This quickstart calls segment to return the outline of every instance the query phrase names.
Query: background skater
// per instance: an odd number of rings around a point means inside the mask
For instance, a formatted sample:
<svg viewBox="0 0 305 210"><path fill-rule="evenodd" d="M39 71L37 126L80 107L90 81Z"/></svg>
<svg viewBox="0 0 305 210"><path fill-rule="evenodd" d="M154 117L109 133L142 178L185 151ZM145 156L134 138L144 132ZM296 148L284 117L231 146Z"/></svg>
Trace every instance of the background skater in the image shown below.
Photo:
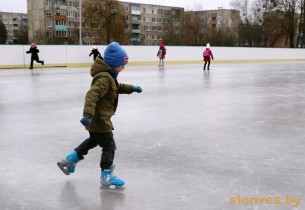
<svg viewBox="0 0 305 210"><path fill-rule="evenodd" d="M43 65L44 65L44 61L42 60L41 62L39 59L39 55L38 57L39 50L38 50L36 45L33 43L31 43L31 46L28 52L27 50L26 53L29 54L31 53L31 59L30 68L28 69L33 69L33 61L37 61L35 62L40 63Z"/></svg>
<svg viewBox="0 0 305 210"><path fill-rule="evenodd" d="M90 52L89 56L93 55L93 60L95 61L98 56L103 60L103 58L98 50L96 46L95 45L92 49L91 54Z"/></svg>
<svg viewBox="0 0 305 210"><path fill-rule="evenodd" d="M213 61L214 59L211 49L210 51L210 45L211 44L207 43L205 51L203 53L203 59L205 63L204 64L203 70L206 70L206 65L208 62L207 70L210 70L210 65L211 57Z"/></svg>
<svg viewBox="0 0 305 210"><path fill-rule="evenodd" d="M113 128L111 118L115 113L118 103L118 94L130 94L134 92L142 92L141 87L120 83L118 83L117 78L118 74L123 70L128 61L128 57L126 52L117 42L113 42L106 47L104 54L104 61L99 58L96 59L91 69L91 76L93 77L90 88L85 97L85 100L82 119L80 121L86 128L89 132L90 137L84 141L61 161L57 163L61 170L67 175L74 172L75 170L76 163L83 159L90 149L92 149L98 145L102 147L102 151L100 163L101 172L100 177L101 189L118 190L122 190L125 183L124 181L113 175L114 166L113 163L116 147L112 132ZM115 189L109 187L112 185L115 186Z"/></svg>
<svg viewBox="0 0 305 210"><path fill-rule="evenodd" d="M161 44L160 42L159 49L157 55L158 58L159 56L159 67L164 67L164 61L166 53L166 49L163 41Z"/></svg>

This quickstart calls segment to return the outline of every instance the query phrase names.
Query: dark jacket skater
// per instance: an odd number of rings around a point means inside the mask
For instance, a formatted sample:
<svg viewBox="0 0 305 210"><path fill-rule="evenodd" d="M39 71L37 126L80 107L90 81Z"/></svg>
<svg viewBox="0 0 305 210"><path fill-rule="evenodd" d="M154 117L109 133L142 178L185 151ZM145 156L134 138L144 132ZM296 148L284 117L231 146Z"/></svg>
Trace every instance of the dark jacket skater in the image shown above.
<svg viewBox="0 0 305 210"><path fill-rule="evenodd" d="M35 62L40 63L43 65L44 65L44 61L42 60L41 62L39 59L39 55L38 57L39 50L38 50L36 45L33 43L32 42L30 49L27 51L26 52L27 54L31 54L31 58L30 69L33 69L33 61L37 61Z"/></svg>
<svg viewBox="0 0 305 210"><path fill-rule="evenodd" d="M99 51L98 51L97 47L94 46L90 54L89 55L89 56L93 55L93 60L95 61L98 56L102 61L103 59L103 58Z"/></svg>

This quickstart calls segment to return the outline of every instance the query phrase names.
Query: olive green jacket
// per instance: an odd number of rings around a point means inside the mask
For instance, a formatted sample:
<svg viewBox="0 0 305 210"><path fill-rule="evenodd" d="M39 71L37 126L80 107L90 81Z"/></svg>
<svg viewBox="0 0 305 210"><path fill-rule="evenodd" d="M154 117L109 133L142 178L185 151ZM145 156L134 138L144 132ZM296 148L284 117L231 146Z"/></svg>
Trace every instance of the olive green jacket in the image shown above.
<svg viewBox="0 0 305 210"><path fill-rule="evenodd" d="M113 126L111 120L111 118L115 113L118 103L118 94L130 94L133 92L132 85L118 83L116 79L112 77L108 71L112 70L112 68L103 62L101 59L97 58L92 66L91 71L91 75L93 78L91 85L91 87L87 93L85 99L83 114L84 115L92 117L92 123L88 126L86 126L86 129L91 132L103 133L107 133L113 131Z"/></svg>

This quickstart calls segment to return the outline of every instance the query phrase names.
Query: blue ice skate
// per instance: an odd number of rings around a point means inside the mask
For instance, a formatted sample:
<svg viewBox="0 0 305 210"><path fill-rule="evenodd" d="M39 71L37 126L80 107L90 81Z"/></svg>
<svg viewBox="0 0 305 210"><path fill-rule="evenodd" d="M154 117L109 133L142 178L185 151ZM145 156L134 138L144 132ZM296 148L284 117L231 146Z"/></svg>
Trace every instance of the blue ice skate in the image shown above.
<svg viewBox="0 0 305 210"><path fill-rule="evenodd" d="M113 171L115 166L113 165L111 168L103 170L101 173L100 184L101 182L101 190L112 191L123 191L125 188L122 186L126 183L124 181L115 176L114 177ZM111 186L113 186L116 188L111 188Z"/></svg>
<svg viewBox="0 0 305 210"><path fill-rule="evenodd" d="M70 153L60 162L57 162L58 167L67 175L70 175L70 173L74 173L75 171L76 163L79 162L79 157L78 159L77 153L78 152L74 151Z"/></svg>

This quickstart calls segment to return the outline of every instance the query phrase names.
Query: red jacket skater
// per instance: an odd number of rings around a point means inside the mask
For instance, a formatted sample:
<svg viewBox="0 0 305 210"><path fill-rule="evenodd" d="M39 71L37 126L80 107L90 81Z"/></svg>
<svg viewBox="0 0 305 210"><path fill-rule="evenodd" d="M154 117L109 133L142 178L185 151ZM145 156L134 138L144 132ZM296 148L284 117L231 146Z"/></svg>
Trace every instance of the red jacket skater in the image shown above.
<svg viewBox="0 0 305 210"><path fill-rule="evenodd" d="M206 61L210 61L212 57L213 60L214 58L211 50L207 47L205 51L203 53L203 60Z"/></svg>
<svg viewBox="0 0 305 210"><path fill-rule="evenodd" d="M161 59L165 59L166 51L166 49L163 42L158 46L160 46L158 51L157 56L158 57Z"/></svg>

